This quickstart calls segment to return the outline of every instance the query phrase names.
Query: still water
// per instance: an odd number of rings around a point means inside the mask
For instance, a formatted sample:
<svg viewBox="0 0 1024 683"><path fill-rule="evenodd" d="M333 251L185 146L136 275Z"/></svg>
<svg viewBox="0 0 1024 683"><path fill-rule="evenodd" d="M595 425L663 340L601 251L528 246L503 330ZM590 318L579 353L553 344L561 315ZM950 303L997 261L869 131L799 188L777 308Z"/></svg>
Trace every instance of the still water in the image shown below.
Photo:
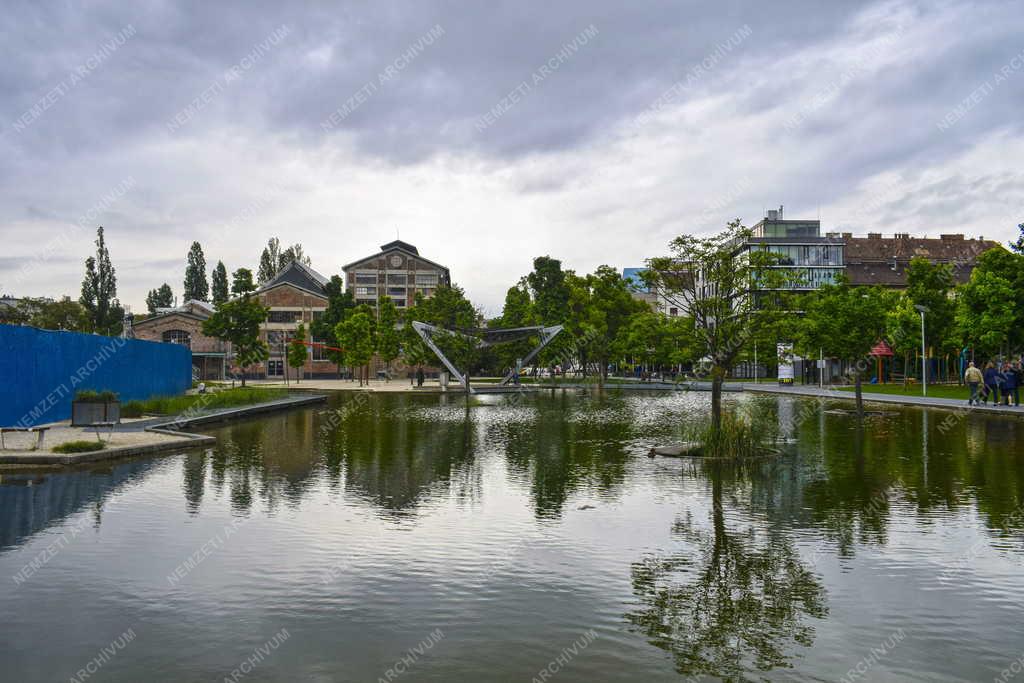
<svg viewBox="0 0 1024 683"><path fill-rule="evenodd" d="M408 395L334 396L329 404L214 429L219 444L212 450L37 476L3 474L0 490L0 681L514 681L859 680L978 681L1016 673L1024 652L1024 421L967 415L942 425L949 412L891 408L859 426L828 403L785 397L729 396L730 407L774 419L788 442L779 456L740 467L645 456L650 447L674 440L684 424L707 411L708 395L556 392L522 398Z"/></svg>

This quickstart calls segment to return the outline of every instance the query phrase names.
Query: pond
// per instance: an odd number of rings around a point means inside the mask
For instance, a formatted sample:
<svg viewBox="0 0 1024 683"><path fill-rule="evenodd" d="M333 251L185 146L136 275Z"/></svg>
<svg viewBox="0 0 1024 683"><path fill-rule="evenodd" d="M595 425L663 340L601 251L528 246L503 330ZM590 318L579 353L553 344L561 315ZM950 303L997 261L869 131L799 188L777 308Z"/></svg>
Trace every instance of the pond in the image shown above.
<svg viewBox="0 0 1024 683"><path fill-rule="evenodd" d="M1014 418L892 408L859 424L827 401L729 394L726 405L775 421L786 441L779 456L738 465L646 456L650 447L670 442L710 404L707 394L561 391L519 396L337 394L325 405L215 428L215 449L34 476L4 473L0 481L1 679L13 681L494 681L881 680L978 681L1021 672L1024 604L1024 422Z"/></svg>

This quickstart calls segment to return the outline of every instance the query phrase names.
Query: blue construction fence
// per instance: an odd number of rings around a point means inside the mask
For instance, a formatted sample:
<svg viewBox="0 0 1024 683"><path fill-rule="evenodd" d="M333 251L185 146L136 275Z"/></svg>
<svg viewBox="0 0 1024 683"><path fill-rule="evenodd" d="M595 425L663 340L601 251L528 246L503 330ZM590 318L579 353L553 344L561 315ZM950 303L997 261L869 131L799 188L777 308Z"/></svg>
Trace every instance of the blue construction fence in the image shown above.
<svg viewBox="0 0 1024 683"><path fill-rule="evenodd" d="M0 325L0 426L33 426L70 418L72 400L77 390L114 391L122 401L147 399L152 396L181 394L191 386L191 352L184 345L118 338L62 331L39 330L28 326Z"/></svg>

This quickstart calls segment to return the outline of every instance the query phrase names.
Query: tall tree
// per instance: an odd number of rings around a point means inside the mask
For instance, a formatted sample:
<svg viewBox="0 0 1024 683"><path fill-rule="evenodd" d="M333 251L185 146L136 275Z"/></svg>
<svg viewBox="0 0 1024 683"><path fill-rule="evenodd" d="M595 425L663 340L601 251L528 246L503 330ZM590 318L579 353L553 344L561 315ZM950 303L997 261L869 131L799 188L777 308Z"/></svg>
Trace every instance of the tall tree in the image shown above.
<svg viewBox="0 0 1024 683"><path fill-rule="evenodd" d="M385 364L385 375L386 381L390 376L390 363L398 356L400 351L401 331L398 310L393 300L387 296L381 296L378 303L378 313L376 343L376 351L380 358Z"/></svg>
<svg viewBox="0 0 1024 683"><path fill-rule="evenodd" d="M338 324L335 334L345 351L346 358L353 368L359 368L359 385L363 387L366 367L373 355L374 348L371 316L365 312L360 311L351 315L343 322Z"/></svg>
<svg viewBox="0 0 1024 683"><path fill-rule="evenodd" d="M158 308L168 308L173 306L174 300L172 289L169 284L165 283L158 288L151 291L147 294L146 301L148 312L151 314L156 313Z"/></svg>
<svg viewBox="0 0 1024 683"><path fill-rule="evenodd" d="M590 292L589 306L587 308L587 323L592 332L588 337L589 342L587 345L592 357L600 363L599 377L602 383L607 379L607 369L616 349L616 342L625 331L632 317L650 312L650 306L632 297L627 282L615 269L603 264L591 275L586 276Z"/></svg>
<svg viewBox="0 0 1024 683"><path fill-rule="evenodd" d="M262 252L257 272L257 280L260 285L264 284L275 276L279 269L281 257L280 241L277 237L269 239L267 245Z"/></svg>
<svg viewBox="0 0 1024 683"><path fill-rule="evenodd" d="M187 258L187 264L184 281L183 302L191 300L207 301L209 294L209 284L206 272L206 261L199 241L194 241L191 246Z"/></svg>
<svg viewBox="0 0 1024 683"><path fill-rule="evenodd" d="M90 320L90 331L106 335L119 335L123 327L124 311L116 297L116 274L111 262L104 236L104 230L101 225L97 230L96 255L88 257L85 263L86 270L82 285L79 302L86 310Z"/></svg>
<svg viewBox="0 0 1024 683"><path fill-rule="evenodd" d="M18 306L24 317L23 322L40 329L61 330L84 332L91 331L92 323L90 316L81 304L66 296L54 302L43 298L23 300Z"/></svg>
<svg viewBox="0 0 1024 683"><path fill-rule="evenodd" d="M466 297L462 288L454 284L450 286L439 286L432 297L428 298L417 292L414 316L416 320L437 326L453 332L439 334L433 337L434 342L454 365L463 372L467 379L467 390L470 371L476 366L480 357L478 338L473 335L473 331L479 326L481 319L480 313Z"/></svg>
<svg viewBox="0 0 1024 683"><path fill-rule="evenodd" d="M1015 252L1019 254L1024 254L1024 223L1020 223L1018 227L1020 234L1015 242L1010 242L1010 248Z"/></svg>
<svg viewBox="0 0 1024 683"><path fill-rule="evenodd" d="M233 272L232 278L231 293L237 296L247 294L256 290L256 286L253 280L253 275L251 270L246 268L240 268Z"/></svg>
<svg viewBox="0 0 1024 683"><path fill-rule="evenodd" d="M644 278L663 298L693 318L697 355L708 364L712 382L712 403L711 426L713 435L721 432L721 395L724 378L746 345L753 331L768 324L774 324L788 304L782 297L766 294L760 290L777 291L791 285L793 275L788 269L778 268L779 256L767 250L754 249L738 254L735 246L751 238L753 233L737 219L729 223L724 231L706 239L683 234L670 242L670 256L650 259Z"/></svg>
<svg viewBox="0 0 1024 683"><path fill-rule="evenodd" d="M250 294L246 294L224 303L215 311L213 315L202 323L203 334L228 342L232 345L235 364L242 369L242 386L245 386L246 370L249 366L266 360L269 356L267 345L259 337L261 324L266 320L269 309L261 305L257 297Z"/></svg>
<svg viewBox="0 0 1024 683"><path fill-rule="evenodd" d="M301 378L301 369L305 364L308 357L307 346L301 342L306 342L306 332L304 323L300 323L297 328L288 347L287 356L289 366L296 369L296 381L299 382Z"/></svg>
<svg viewBox="0 0 1024 683"><path fill-rule="evenodd" d="M277 267L278 272L293 261L297 261L303 265L310 266L311 260L309 256L305 255L304 249L300 243L296 243L281 251L278 258Z"/></svg>
<svg viewBox="0 0 1024 683"><path fill-rule="evenodd" d="M1017 302L1013 285L1010 281L995 272L978 267L973 271L969 282L959 288L957 304L957 322L965 341L984 355L1000 354L1005 351L1012 338L1018 319Z"/></svg>
<svg viewBox="0 0 1024 683"><path fill-rule="evenodd" d="M906 293L913 304L927 307L926 322L926 337L928 342L940 349L957 348L959 340L954 337L953 332L955 313L955 304L953 293L955 284L952 265L933 263L922 257L913 257L907 269L908 286Z"/></svg>
<svg viewBox="0 0 1024 683"><path fill-rule="evenodd" d="M344 282L340 276L334 274L325 286L325 293L327 297L327 306L323 314L312 321L310 329L313 339L318 342L337 348L344 348L339 341L336 333L338 325L343 322L355 309L355 302L352 292L344 290ZM329 349L325 354L337 367L340 376L341 366L347 362L344 351L340 352Z"/></svg>
<svg viewBox="0 0 1024 683"><path fill-rule="evenodd" d="M855 382L856 409L859 417L863 417L862 384L862 375L871 365L870 353L875 344L882 339L886 332L887 314L891 301L891 295L878 287L853 287L844 280L837 284L823 286L804 299L804 315L800 329L800 346L806 349L823 349L826 355L850 361L850 370Z"/></svg>
<svg viewBox="0 0 1024 683"><path fill-rule="evenodd" d="M229 288L227 272L226 268L222 261L218 261L212 273L212 301L215 306L218 306L229 299Z"/></svg>

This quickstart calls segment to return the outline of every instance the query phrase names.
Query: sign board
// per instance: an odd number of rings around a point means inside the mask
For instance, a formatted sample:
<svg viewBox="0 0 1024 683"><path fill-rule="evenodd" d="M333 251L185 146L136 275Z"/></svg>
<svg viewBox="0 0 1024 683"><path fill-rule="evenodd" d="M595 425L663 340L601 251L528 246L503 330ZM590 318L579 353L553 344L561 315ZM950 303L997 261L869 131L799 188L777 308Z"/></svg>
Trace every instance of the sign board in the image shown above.
<svg viewBox="0 0 1024 683"><path fill-rule="evenodd" d="M816 361L817 367L819 369L824 369L827 367L827 363L824 359L820 359Z"/></svg>
<svg viewBox="0 0 1024 683"><path fill-rule="evenodd" d="M778 381L780 385L790 385L794 383L793 346L788 343L777 343L778 360Z"/></svg>

